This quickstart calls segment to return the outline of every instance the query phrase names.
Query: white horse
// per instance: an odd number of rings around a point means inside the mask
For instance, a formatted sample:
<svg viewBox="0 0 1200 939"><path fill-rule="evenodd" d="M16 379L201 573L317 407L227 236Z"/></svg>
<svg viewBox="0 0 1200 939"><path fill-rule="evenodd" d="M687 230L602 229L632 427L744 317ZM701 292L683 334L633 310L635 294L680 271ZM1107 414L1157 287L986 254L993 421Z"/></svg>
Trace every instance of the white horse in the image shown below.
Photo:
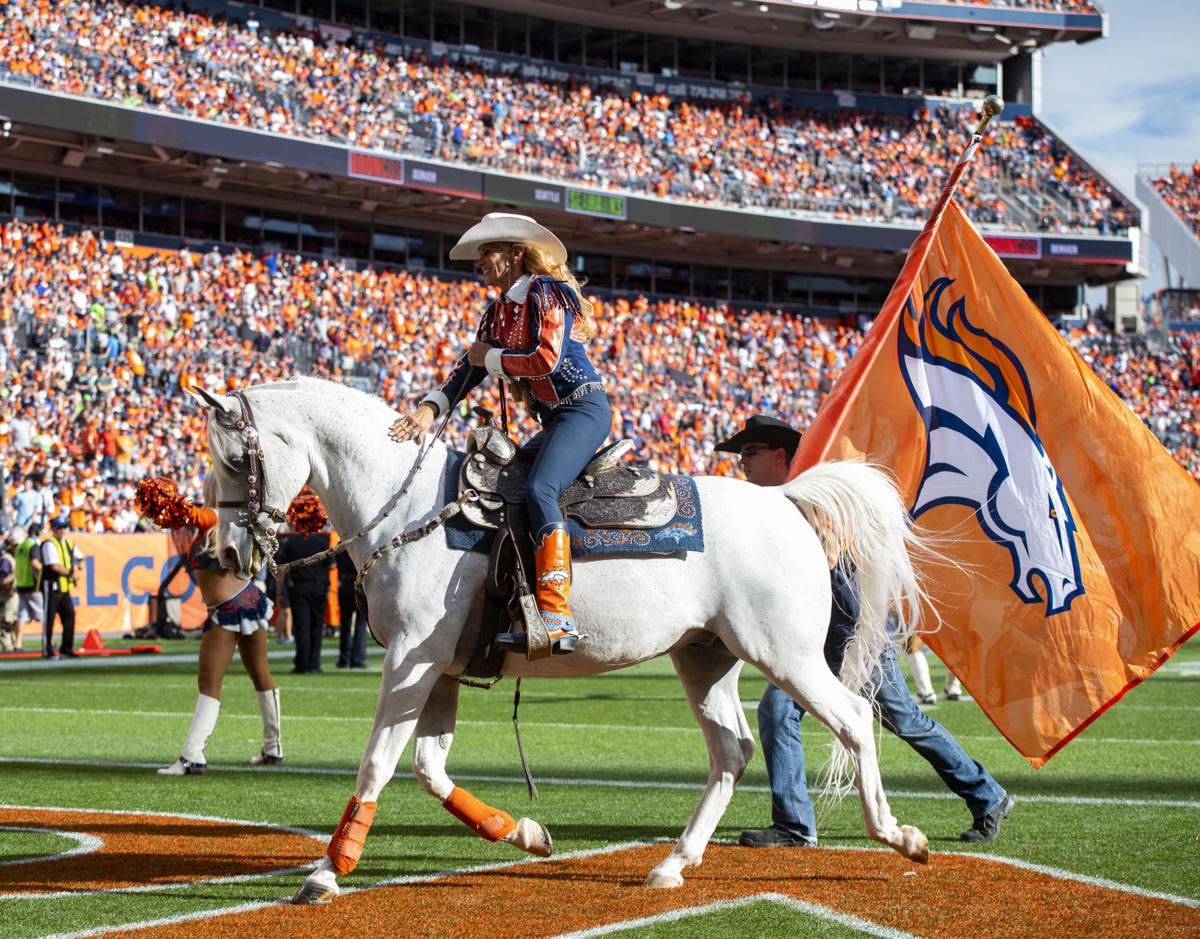
<svg viewBox="0 0 1200 939"><path fill-rule="evenodd" d="M866 688L870 669L890 639L885 622L889 607L898 611L901 637L914 626L923 595L910 562L910 551L921 549L892 482L880 471L859 463L827 463L779 488L762 488L728 478L697 478L705 531L705 551L647 558L613 557L577 562L572 603L582 636L576 653L532 662L508 655L504 674L544 678L592 675L669 654L705 737L710 759L709 776L696 811L668 856L647 875L647 887L680 887L684 868L696 867L755 748L737 687L742 662L749 662L827 726L850 754L868 835L920 863L928 859L927 837L916 827L898 825L885 797L876 760L870 704L846 687ZM418 444L390 442L386 432L398 415L379 400L329 382L301 379L248 388L242 400L197 389L196 396L211 412L208 427L219 501L218 546L226 566L247 576L256 550L249 524L282 511L306 482L318 493L338 534L347 539L388 513L350 552L357 567L396 534L430 520L442 508L440 495L447 448L435 442L414 475ZM445 768L455 725L459 684L480 616L486 556L449 549L441 530L383 554L364 580L373 634L386 648L377 713L352 798L329 850L296 895L296 902L324 902L338 893L336 877L354 868L378 795L393 776L406 741L416 732L413 770L422 787L479 834L548 857L551 840L543 825L484 805L454 785ZM815 513L856 564L864 609L839 682L822 656L832 600L826 552L805 515Z"/></svg>

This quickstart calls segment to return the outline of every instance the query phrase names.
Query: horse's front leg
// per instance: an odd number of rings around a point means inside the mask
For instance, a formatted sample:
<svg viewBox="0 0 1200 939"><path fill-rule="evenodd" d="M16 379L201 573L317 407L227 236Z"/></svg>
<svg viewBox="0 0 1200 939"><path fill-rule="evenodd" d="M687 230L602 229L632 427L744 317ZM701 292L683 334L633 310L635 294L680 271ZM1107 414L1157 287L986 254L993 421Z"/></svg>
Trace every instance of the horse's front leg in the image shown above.
<svg viewBox="0 0 1200 939"><path fill-rule="evenodd" d="M413 762L414 774L425 790L443 803L443 807L478 835L490 841L503 841L531 854L541 857L551 856L552 844L549 831L540 823L525 817L516 821L506 812L483 803L466 790L455 785L446 772L446 763L453 740L460 684L452 678L443 675L435 685L417 723Z"/></svg>
<svg viewBox="0 0 1200 939"><path fill-rule="evenodd" d="M385 660L375 721L369 741L361 762L354 796L350 799L325 854L294 896L293 903L307 904L326 903L339 893L336 876L351 873L361 855L367 833L374 818L379 794L394 774L401 754L411 735L432 688L439 678L439 672L428 663L416 663L407 647L401 649L398 640L393 640Z"/></svg>

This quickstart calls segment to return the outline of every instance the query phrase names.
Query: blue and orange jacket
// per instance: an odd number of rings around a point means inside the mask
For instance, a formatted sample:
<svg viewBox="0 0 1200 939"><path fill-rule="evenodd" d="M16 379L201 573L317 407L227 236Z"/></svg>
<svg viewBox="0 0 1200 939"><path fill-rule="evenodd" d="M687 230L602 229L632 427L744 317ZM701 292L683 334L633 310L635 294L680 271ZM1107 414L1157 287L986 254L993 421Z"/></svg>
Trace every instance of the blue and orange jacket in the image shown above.
<svg viewBox="0 0 1200 939"><path fill-rule="evenodd" d="M448 407L478 385L487 375L518 383L531 391L534 406L549 409L572 402L595 390L603 390L604 384L588 357L583 343L571 333L580 310L579 300L573 290L563 282L546 275L534 277L525 275L516 282L503 297L489 304L477 332L477 340L497 346L487 354L486 367L471 366L464 351L447 381L423 399L436 405L440 417Z"/></svg>

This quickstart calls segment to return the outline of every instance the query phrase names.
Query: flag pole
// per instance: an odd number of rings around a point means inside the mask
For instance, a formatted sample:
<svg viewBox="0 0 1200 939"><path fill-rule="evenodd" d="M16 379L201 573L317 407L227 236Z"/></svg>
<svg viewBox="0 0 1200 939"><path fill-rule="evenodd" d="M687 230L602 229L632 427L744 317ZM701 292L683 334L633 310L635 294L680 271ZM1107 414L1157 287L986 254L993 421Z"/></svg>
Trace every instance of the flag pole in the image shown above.
<svg viewBox="0 0 1200 939"><path fill-rule="evenodd" d="M1003 112L1005 102L997 95L988 95L981 103L980 117L969 141L951 172L922 230L910 246L904 265L856 356L852 365L830 392L813 423L803 436L792 461L789 478L829 458L829 452L840 430L850 403L854 400L869 371L869 366L878 353L911 292L915 280L924 263L942 218L981 142L983 133L991 120Z"/></svg>

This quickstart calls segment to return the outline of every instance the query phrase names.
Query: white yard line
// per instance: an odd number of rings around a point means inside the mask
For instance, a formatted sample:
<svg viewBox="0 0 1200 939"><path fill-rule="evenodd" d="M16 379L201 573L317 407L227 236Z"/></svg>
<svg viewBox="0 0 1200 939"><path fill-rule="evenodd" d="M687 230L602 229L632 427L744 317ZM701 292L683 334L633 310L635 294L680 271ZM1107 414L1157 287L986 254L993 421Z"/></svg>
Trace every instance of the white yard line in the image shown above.
<svg viewBox="0 0 1200 939"><path fill-rule="evenodd" d="M50 834L76 842L73 848L50 855L32 856L0 861L0 866L28 864L93 853L105 846L102 840L91 835L70 831L27 825L0 825L0 831L10 831L34 834ZM0 894L0 900L5 896Z"/></svg>
<svg viewBox="0 0 1200 939"><path fill-rule="evenodd" d="M1133 808L1170 808L1200 810L1200 800L1138 799L1095 796L1058 796L1009 790L1019 804L1046 804L1080 806L1119 806ZM612 779L593 777L562 777L538 776L538 782L548 785L575 786L581 785L625 789L701 791L706 783L698 774L696 782ZM120 761L0 756L0 765L152 770L164 764L160 762ZM208 763L208 772L233 773L330 776L352 778L357 776L357 768L309 767L285 764L263 768L241 764L223 765ZM481 782L525 786L524 778L513 775L455 773L453 779L465 782ZM928 791L888 789L888 797L957 801L958 797L946 790ZM740 784L737 791L753 793L769 793L769 785ZM393 778L399 780L413 780L409 772L398 772ZM813 788L813 792L822 794L823 790Z"/></svg>
<svg viewBox="0 0 1200 939"><path fill-rule="evenodd" d="M586 939L631 929L678 921L684 919L727 910L734 910L760 902L771 902L825 921L838 924L881 939L919 939L914 934L884 926L851 915L839 913L827 907L798 900L789 896L768 892L733 900L719 901L694 907L673 910L665 913L618 922L583 930L557 935L554 939Z"/></svg>
<svg viewBox="0 0 1200 939"><path fill-rule="evenodd" d="M643 846L653 842L627 842L595 849L559 854L550 859L522 858L512 861L449 870L423 875L415 875L386 880L362 887L341 889L342 896L379 888L439 880L451 877L504 869L528 864L551 863L612 853L630 848ZM261 909L266 907L288 905L290 898L284 899L247 903L231 907L184 914L144 921L107 926L82 931L45 935L39 939L75 939L185 922L208 919Z"/></svg>
<svg viewBox="0 0 1200 939"><path fill-rule="evenodd" d="M601 730L640 734L652 733L701 734L697 726L668 726L653 724L618 724L575 722L552 722L533 719L526 722L525 726L527 730L549 729L587 732ZM133 709L106 709L65 707L19 706L0 706L0 712L125 716L141 718L191 719L192 711L148 711ZM1085 734L1075 739L1072 744L1132 745L1137 746L1200 746L1200 739L1090 737ZM282 717L285 722L300 721L370 723L375 715L365 713L361 716L295 715L290 713ZM497 727L511 727L510 720L478 720L460 719L456 723L460 726ZM226 719L261 720L258 714L225 711L221 717ZM955 739L982 742L995 742L998 738L993 735L957 735Z"/></svg>

